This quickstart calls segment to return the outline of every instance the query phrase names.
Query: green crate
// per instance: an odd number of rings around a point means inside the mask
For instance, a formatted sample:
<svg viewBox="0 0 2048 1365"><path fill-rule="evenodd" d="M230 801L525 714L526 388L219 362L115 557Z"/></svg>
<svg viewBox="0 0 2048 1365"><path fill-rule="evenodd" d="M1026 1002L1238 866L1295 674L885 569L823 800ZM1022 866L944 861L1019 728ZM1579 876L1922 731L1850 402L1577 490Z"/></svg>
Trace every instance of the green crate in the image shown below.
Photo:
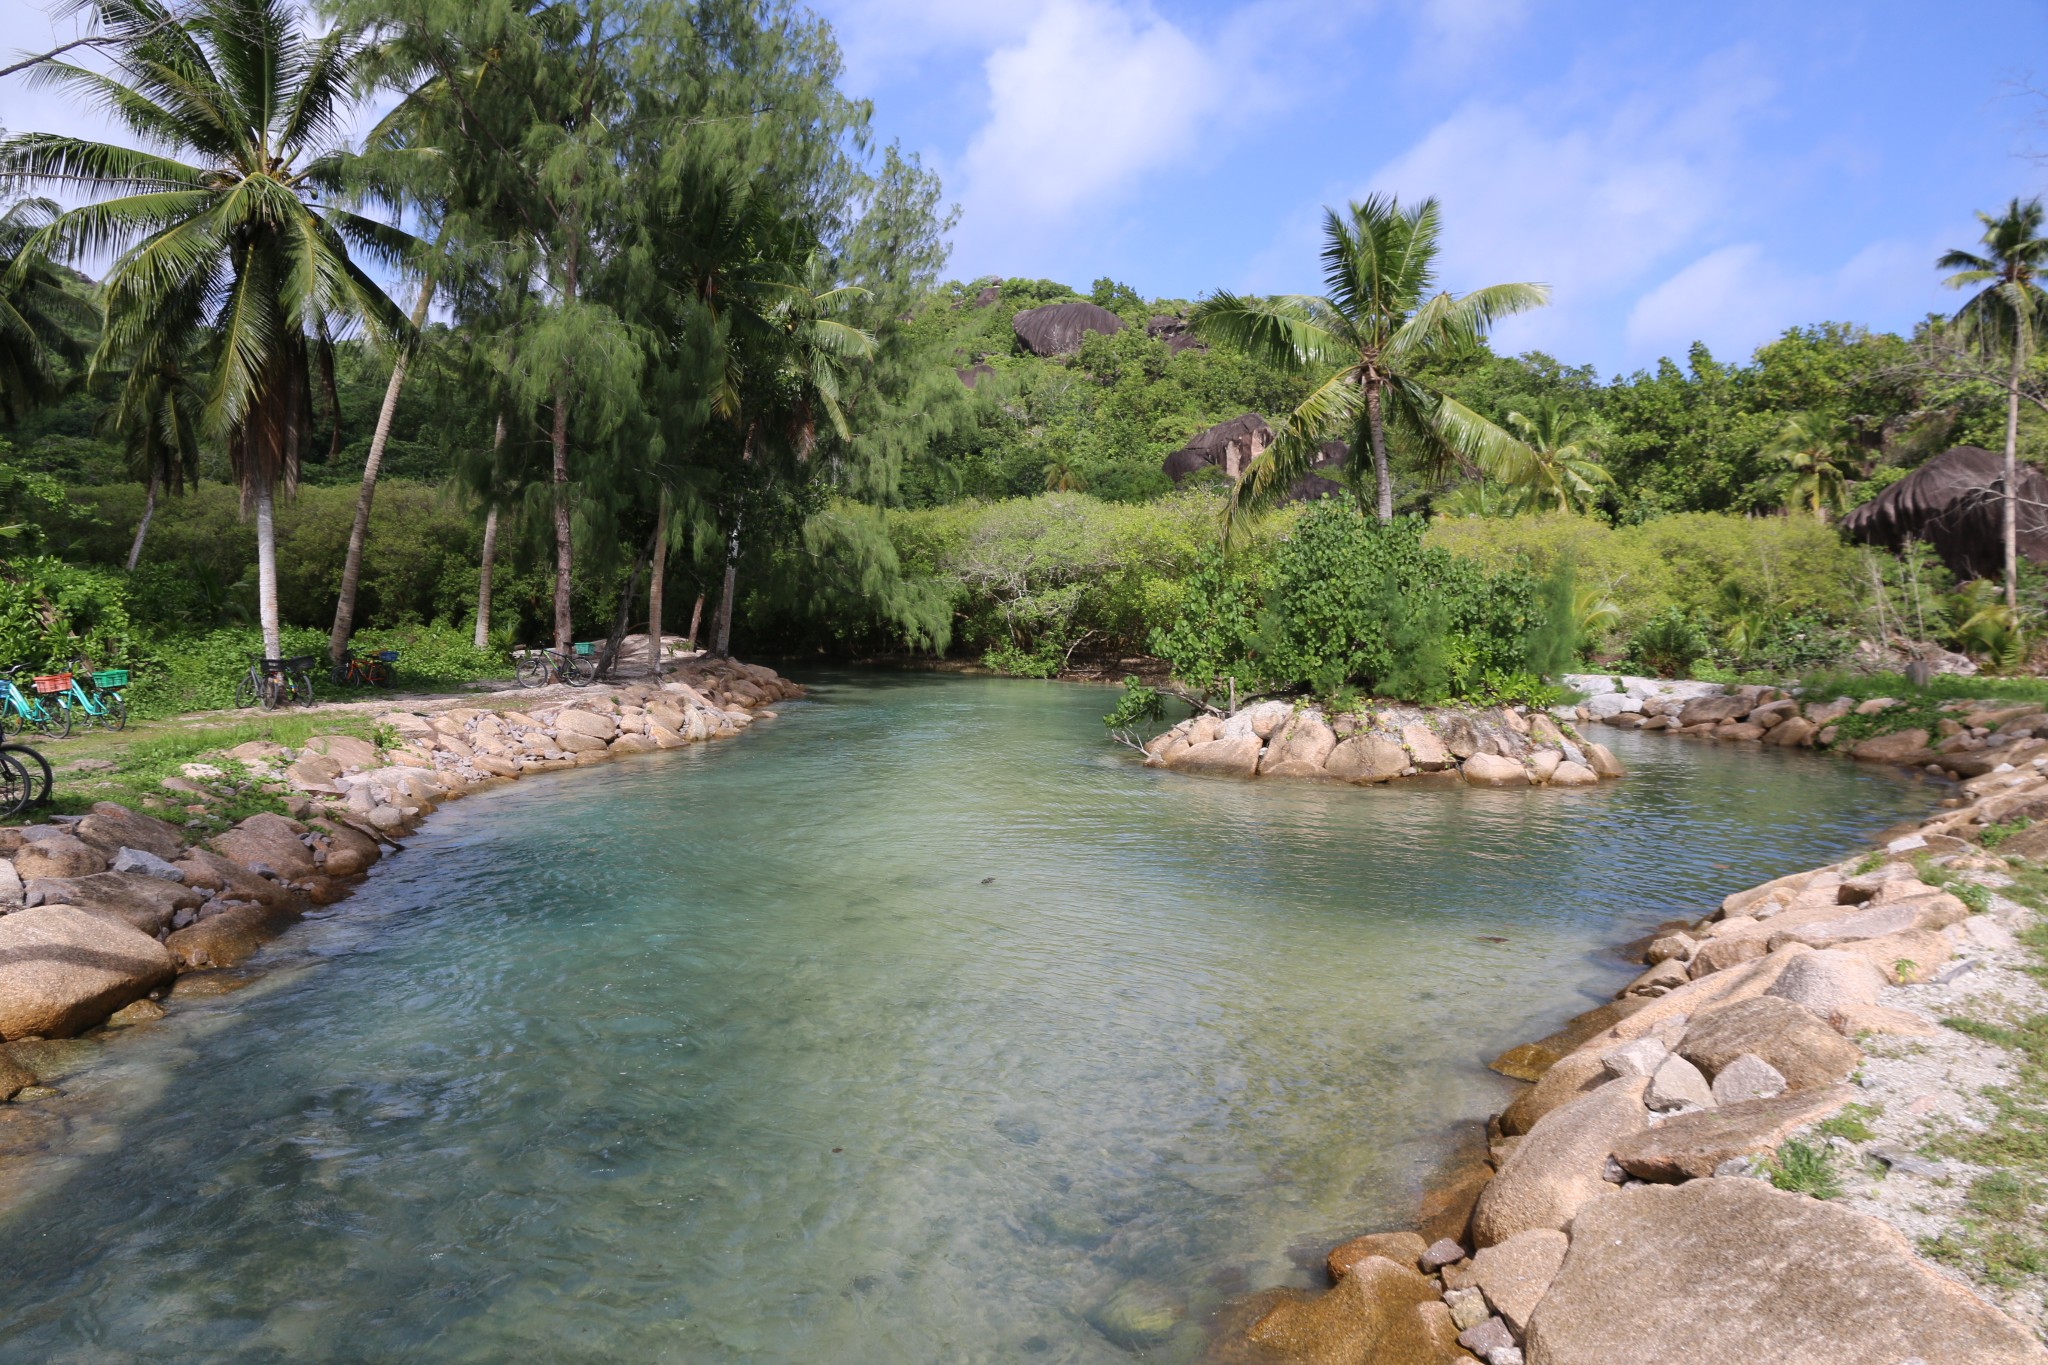
<svg viewBox="0 0 2048 1365"><path fill-rule="evenodd" d="M592 656L595 652L595 645L591 642L575 642L572 647L575 654L582 656Z"/></svg>
<svg viewBox="0 0 2048 1365"><path fill-rule="evenodd" d="M96 670L92 675L92 681L95 687L103 689L125 687L129 682L129 671L125 669Z"/></svg>

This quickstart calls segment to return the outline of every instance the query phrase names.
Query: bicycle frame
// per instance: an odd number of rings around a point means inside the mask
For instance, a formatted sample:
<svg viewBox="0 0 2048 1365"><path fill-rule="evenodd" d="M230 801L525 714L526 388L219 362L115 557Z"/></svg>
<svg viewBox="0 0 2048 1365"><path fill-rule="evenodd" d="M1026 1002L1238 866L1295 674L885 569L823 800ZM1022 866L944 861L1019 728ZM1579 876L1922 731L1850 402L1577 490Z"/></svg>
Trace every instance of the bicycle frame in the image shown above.
<svg viewBox="0 0 2048 1365"><path fill-rule="evenodd" d="M85 692L79 683L75 672L69 691L58 695L74 699L85 715L95 718L105 717L108 713L107 707Z"/></svg>
<svg viewBox="0 0 2048 1365"><path fill-rule="evenodd" d="M0 679L0 711L9 706L26 722L39 724L54 719L39 700L21 691L11 678Z"/></svg>

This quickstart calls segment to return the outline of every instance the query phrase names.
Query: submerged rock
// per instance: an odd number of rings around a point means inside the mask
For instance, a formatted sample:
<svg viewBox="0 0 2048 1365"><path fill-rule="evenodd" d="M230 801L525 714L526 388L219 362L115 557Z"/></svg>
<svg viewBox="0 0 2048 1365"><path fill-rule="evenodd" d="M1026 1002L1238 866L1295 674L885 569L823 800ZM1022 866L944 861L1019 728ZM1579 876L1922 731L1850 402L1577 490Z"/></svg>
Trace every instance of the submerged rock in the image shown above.
<svg viewBox="0 0 2048 1365"><path fill-rule="evenodd" d="M0 1041L34 1035L49 1038L67 1037L102 1021L113 1011L172 979L175 969L170 953L155 939L111 917L104 917L73 906L43 906L0 917Z"/></svg>
<svg viewBox="0 0 2048 1365"><path fill-rule="evenodd" d="M1165 1341L1186 1315L1187 1305L1184 1297L1170 1288L1149 1281L1133 1280L1125 1283L1086 1315L1088 1323L1114 1344L1132 1350L1142 1350Z"/></svg>

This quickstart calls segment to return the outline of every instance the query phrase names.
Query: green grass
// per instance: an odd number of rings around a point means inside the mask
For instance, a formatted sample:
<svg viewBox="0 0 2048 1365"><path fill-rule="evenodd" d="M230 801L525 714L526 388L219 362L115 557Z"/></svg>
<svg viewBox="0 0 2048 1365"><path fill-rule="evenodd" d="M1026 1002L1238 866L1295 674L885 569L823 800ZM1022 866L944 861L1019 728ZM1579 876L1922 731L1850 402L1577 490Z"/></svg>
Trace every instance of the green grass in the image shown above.
<svg viewBox="0 0 2048 1365"><path fill-rule="evenodd" d="M1988 850L1993 850L2008 837L2030 827L2032 821L2026 817L2014 821L1989 825L1984 828L1980 837L1981 846Z"/></svg>
<svg viewBox="0 0 2048 1365"><path fill-rule="evenodd" d="M2048 678L1937 675L1926 688L1914 686L1900 673L1857 674L1842 672L1817 672L1800 680L1807 697L1824 700L1846 695L1859 701L1886 696L1910 702L1927 701L1931 703L1959 699L2003 700L2018 703L2048 703Z"/></svg>
<svg viewBox="0 0 2048 1365"><path fill-rule="evenodd" d="M1877 1136L1868 1123L1882 1112L1881 1106L1851 1103L1835 1115L1817 1124L1814 1131L1825 1137L1841 1137L1853 1142L1867 1142Z"/></svg>
<svg viewBox="0 0 2048 1365"><path fill-rule="evenodd" d="M280 715L218 723L199 721L144 723L118 733L98 732L37 746L56 770L52 803L22 812L16 824L48 819L50 814L80 814L99 801L112 801L179 822L192 817L182 809L199 798L164 791L163 779L179 776L183 764L216 760L223 751L249 741L267 741L297 749L315 734L346 734L378 742L390 738L367 717L349 713L325 713L317 715ZM237 763L221 760L226 778L205 784L214 791L205 820L211 825L224 826L256 812L284 810L281 795L250 784ZM70 772L66 765L86 757L115 763L111 771Z"/></svg>
<svg viewBox="0 0 2048 1365"><path fill-rule="evenodd" d="M1782 1144L1767 1162L1765 1168L1770 1181L1777 1189L1806 1194L1824 1200L1840 1197L1842 1187L1828 1150L1824 1145L1811 1144L1792 1138Z"/></svg>

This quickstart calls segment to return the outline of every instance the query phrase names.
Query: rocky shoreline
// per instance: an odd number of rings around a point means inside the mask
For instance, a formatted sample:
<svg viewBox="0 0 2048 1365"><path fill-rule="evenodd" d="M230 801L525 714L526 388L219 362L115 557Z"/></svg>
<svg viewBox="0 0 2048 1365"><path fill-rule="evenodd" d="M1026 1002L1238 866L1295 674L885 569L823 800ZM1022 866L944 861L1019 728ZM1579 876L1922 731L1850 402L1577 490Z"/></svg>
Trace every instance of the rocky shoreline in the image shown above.
<svg viewBox="0 0 2048 1365"><path fill-rule="evenodd" d="M1319 706L1270 699L1242 707L1227 715L1200 714L1145 743L1146 764L1186 773L1241 778L1307 778L1370 785L1399 781L1490 787L1525 786L1577 787L1624 775L1623 767L1605 746L1584 741L1572 722L1529 707L1437 708L1393 704L1329 715Z"/></svg>
<svg viewBox="0 0 2048 1365"><path fill-rule="evenodd" d="M2008 742L1974 750L1995 760L1929 821L1887 832L1881 851L1737 891L1701 920L1669 924L1641 946L1644 971L1611 1001L1492 1063L1527 1087L1487 1125L1483 1148L1446 1166L1411 1227L1357 1237L1328 1253L1328 1292L1268 1291L1232 1313L1212 1358L1219 1362L1486 1361L1491 1365L1592 1365L1682 1357L1702 1365L1866 1361L1895 1365L1983 1365L2048 1361L2040 1340L2042 1275L1997 1307L1959 1271L1925 1260L1918 1247L1954 1245L1969 1179L2002 1173L1922 1154L1944 1134L1983 1130L1995 1102L1982 1087L2013 1080L2000 1049L1941 1025L1957 1015L2013 1019L2045 997L2016 938L2033 914L1997 893L2013 870L1983 847L1986 833L2048 819L2048 742L2030 759ZM1843 1166L1841 1197L1824 1201L1776 1185L1796 1157Z"/></svg>
<svg viewBox="0 0 2048 1365"><path fill-rule="evenodd" d="M768 669L728 660L695 660L678 665L659 684L602 686L460 699L377 716L379 743L340 733L313 737L297 752L267 743L248 743L166 780L157 810L194 818L189 826L104 801L85 815L0 831L0 1102L53 1098L57 1092L39 1083L39 1067L65 1070L65 1041L96 1029L120 1029L160 1019L182 999L225 993L247 980L234 970L315 907L337 903L441 803L509 780L733 736L804 690ZM209 838L193 838L212 806L252 790L279 798L291 814L253 814Z"/></svg>

